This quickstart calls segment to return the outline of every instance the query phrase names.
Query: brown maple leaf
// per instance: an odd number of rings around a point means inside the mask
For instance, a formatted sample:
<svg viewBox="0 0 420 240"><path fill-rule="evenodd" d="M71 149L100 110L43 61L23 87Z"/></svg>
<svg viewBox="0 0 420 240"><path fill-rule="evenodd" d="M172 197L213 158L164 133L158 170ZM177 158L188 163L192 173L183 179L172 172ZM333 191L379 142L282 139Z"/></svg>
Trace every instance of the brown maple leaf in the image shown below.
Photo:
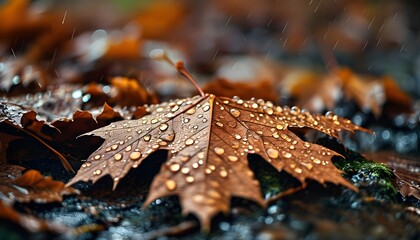
<svg viewBox="0 0 420 240"><path fill-rule="evenodd" d="M228 213L232 196L240 197L252 200L260 204L265 205L258 182L248 166L247 155L251 153L259 154L279 171L284 170L304 183L307 178L323 183L328 182L343 185L357 192L357 188L343 178L340 171L331 163L331 157L339 154L322 146L303 141L289 129L294 128L311 128L337 138L340 131L345 130L352 132L356 130L368 131L336 115L312 115L295 107L291 108L274 106L271 102L261 100L251 100L247 101L237 98L223 98L208 94L191 98L176 100L148 107L149 115L137 120L124 120L88 133L105 139L104 144L91 155L68 185L71 185L78 181L96 181L106 175L110 175L114 181L114 189L130 169L138 167L147 156L160 149L167 149L170 154L169 158L153 181L150 193L145 203L146 206L155 199L171 195L179 195L184 214L191 213L197 215L204 229L209 228L211 218L218 212Z"/></svg>

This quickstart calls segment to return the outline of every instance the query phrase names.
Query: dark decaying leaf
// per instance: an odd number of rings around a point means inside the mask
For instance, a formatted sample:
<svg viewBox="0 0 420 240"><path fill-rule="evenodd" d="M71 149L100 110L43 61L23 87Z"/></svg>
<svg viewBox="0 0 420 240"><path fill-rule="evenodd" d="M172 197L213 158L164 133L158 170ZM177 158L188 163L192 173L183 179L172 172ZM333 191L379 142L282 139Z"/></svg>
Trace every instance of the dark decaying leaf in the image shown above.
<svg viewBox="0 0 420 240"><path fill-rule="evenodd" d="M30 232L37 233L41 232L62 233L68 229L63 226L55 223L45 221L29 215L19 213L12 208L0 201L0 220L5 220L10 221L20 226Z"/></svg>
<svg viewBox="0 0 420 240"><path fill-rule="evenodd" d="M57 129L43 121L37 120L37 113L31 109L22 106L6 101L0 101L0 124L7 124L27 134L38 141L46 147L56 155L66 169L66 170L74 172L73 168L68 162L61 154L48 144L41 138L42 134L42 129L46 126L54 131L58 131Z"/></svg>
<svg viewBox="0 0 420 240"><path fill-rule="evenodd" d="M177 100L147 107L150 114L140 119L120 121L88 133L105 139L104 144L91 155L68 185L71 185L78 181L96 181L106 175L111 175L114 182L114 189L130 169L138 167L147 156L159 149L169 150L169 158L153 181L145 206L157 198L173 195L179 195L184 214L192 213L198 217L204 230L209 228L211 218L219 212L228 213L232 196L241 197L265 205L258 182L248 166L247 155L251 153L257 153L279 171L283 170L303 182L308 178L322 183L329 182L343 185L357 192L357 188L343 178L340 171L331 163L331 156L340 154L321 146L303 141L290 130L290 128L311 128L337 138L341 130L352 132L356 130L368 131L338 116L331 114L324 116L311 114L296 107L291 108L274 106L271 102L260 100L245 101L238 98L221 98L207 94L202 97L198 96L191 98Z"/></svg>

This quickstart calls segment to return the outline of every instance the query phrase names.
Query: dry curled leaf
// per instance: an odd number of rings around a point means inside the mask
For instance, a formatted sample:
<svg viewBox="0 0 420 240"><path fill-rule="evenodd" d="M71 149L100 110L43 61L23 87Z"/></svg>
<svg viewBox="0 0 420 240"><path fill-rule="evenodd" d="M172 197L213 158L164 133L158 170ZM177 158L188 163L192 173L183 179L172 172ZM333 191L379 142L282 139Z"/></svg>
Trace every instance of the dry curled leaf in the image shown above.
<svg viewBox="0 0 420 240"><path fill-rule="evenodd" d="M71 195L78 194L79 191L70 187L66 187L64 183L60 181L54 181L50 176L45 177L39 172L35 170L29 170L20 177L14 180L13 180L12 184L17 187L19 193L14 196L17 201L22 202L26 202L33 201L38 203L55 202L61 202L64 195Z"/></svg>
<svg viewBox="0 0 420 240"><path fill-rule="evenodd" d="M62 202L62 196L67 195L77 194L80 192L73 188L65 186L63 182L51 180L51 177L44 177L42 174L35 170L30 170L22 175L23 167L15 165L8 164L6 159L0 159L0 204L12 205L15 201L22 202L29 202L31 201L39 203L56 202Z"/></svg>
<svg viewBox="0 0 420 240"><path fill-rule="evenodd" d="M290 130L290 128L311 128L335 137L342 131L364 130L347 120L334 115L323 116L310 114L297 108L278 107L269 102L251 100L245 101L238 98L221 98L208 94L202 97L198 96L190 99L182 99L155 105L149 107L150 114L138 120L127 120L113 123L108 126L88 133L105 139L103 145L91 155L68 185L73 184L78 181L96 181L109 173L114 181L114 188L130 169L138 167L147 156L159 149L169 150L170 156L153 182L145 206L157 198L173 195L179 195L184 214L192 213L198 217L204 230L209 228L211 218L219 212L228 213L232 196L241 197L265 205L258 182L248 166L247 157L248 153L255 153L260 155L279 171L283 170L303 182L308 178L322 183L329 182L340 184L357 191L356 187L342 178L341 173L331 162L331 157L337 153L321 146L303 141Z"/></svg>

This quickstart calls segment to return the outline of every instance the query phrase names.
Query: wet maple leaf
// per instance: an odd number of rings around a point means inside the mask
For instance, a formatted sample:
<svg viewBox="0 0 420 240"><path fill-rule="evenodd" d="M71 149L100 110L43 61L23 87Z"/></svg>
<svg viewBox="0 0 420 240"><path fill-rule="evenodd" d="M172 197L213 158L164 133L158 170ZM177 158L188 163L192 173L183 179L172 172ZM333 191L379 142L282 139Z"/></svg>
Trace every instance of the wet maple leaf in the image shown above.
<svg viewBox="0 0 420 240"><path fill-rule="evenodd" d="M223 98L208 94L207 95L173 101L147 107L150 114L140 119L120 121L88 133L105 139L104 144L91 155L68 185L81 181L96 181L106 175L110 174L114 182L114 189L130 169L138 167L146 157L159 149L169 150L169 158L153 181L149 195L145 203L146 206L155 199L171 195L179 195L184 214L192 213L198 217L204 230L209 228L211 218L219 212L228 213L230 206L230 199L234 196L252 200L264 206L259 183L248 166L247 155L251 153L259 154L268 162L279 171L284 170L304 183L305 179L312 179L321 183L329 182L343 185L357 192L357 188L343 178L340 171L331 162L331 157L339 154L322 146L303 141L289 129L292 128L311 128L337 138L342 129L352 132L356 130L368 131L336 115L312 115L295 107L291 108L274 106L271 102L260 100L245 101L238 98Z"/></svg>

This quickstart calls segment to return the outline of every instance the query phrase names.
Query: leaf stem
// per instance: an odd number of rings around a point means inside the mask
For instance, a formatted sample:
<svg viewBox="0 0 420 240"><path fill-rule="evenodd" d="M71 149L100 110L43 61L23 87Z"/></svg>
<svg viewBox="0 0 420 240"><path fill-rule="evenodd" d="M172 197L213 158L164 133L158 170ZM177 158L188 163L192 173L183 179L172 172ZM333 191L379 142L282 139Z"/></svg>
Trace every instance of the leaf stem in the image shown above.
<svg viewBox="0 0 420 240"><path fill-rule="evenodd" d="M202 97L206 96L205 95L205 94L201 88L199 87L197 83L192 76L184 66L184 63L182 61L178 61L176 64L176 67L177 71L191 82L199 92Z"/></svg>
<svg viewBox="0 0 420 240"><path fill-rule="evenodd" d="M183 61L179 61L175 64L172 60L167 54L166 51L164 51L160 49L154 49L150 54L150 55L153 59L158 60L164 61L175 68L180 74L190 81L199 92L202 97L206 96L205 95L205 94L201 88L200 88L195 80L190 73L185 67Z"/></svg>

